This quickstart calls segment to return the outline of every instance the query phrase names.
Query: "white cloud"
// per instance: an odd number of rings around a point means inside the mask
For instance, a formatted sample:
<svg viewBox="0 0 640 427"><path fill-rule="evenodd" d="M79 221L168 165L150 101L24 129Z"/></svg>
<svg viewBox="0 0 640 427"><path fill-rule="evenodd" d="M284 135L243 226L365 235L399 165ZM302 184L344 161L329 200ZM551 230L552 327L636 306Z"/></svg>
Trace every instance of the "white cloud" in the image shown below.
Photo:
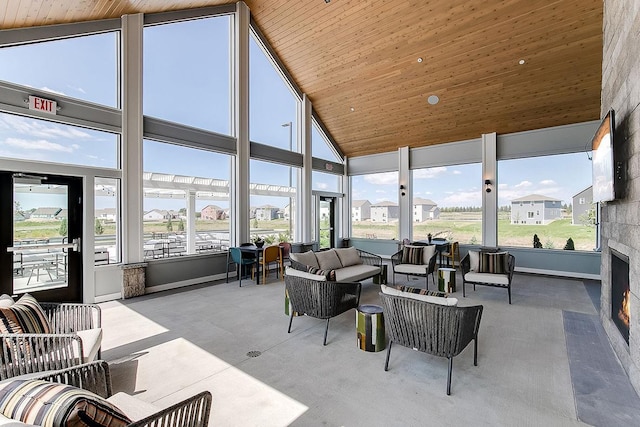
<svg viewBox="0 0 640 427"><path fill-rule="evenodd" d="M476 190L472 191L458 192L448 196L442 201L442 206L482 206L482 197L480 192Z"/></svg>
<svg viewBox="0 0 640 427"><path fill-rule="evenodd" d="M461 175L462 173L462 171L458 170L454 170L452 173L455 175Z"/></svg>
<svg viewBox="0 0 640 427"><path fill-rule="evenodd" d="M431 179L443 174L447 171L447 167L437 167L433 168L423 169L418 169L413 171L413 179Z"/></svg>
<svg viewBox="0 0 640 427"><path fill-rule="evenodd" d="M42 87L41 90L57 94L61 95L65 95L65 96L67 95L63 92L52 89L45 86L46 87Z"/></svg>
<svg viewBox="0 0 640 427"><path fill-rule="evenodd" d="M6 140L0 143L0 145L16 148L24 150L42 151L57 152L62 152L71 153L74 151L72 147L67 147L60 144L50 142L46 140L30 140L15 138L7 138Z"/></svg>
<svg viewBox="0 0 640 427"><path fill-rule="evenodd" d="M31 119L28 119L17 116L12 116L6 115L0 119L0 128L10 130L19 134L27 135L32 137L41 138L86 139L92 138L90 134L78 128L74 128L69 126L52 124Z"/></svg>
<svg viewBox="0 0 640 427"><path fill-rule="evenodd" d="M549 180L544 180L540 181L540 185L548 186L551 185L556 185L556 182L554 180L548 179Z"/></svg>
<svg viewBox="0 0 640 427"><path fill-rule="evenodd" d="M391 184L397 184L398 180L398 172L388 172L384 173L371 174L364 176L364 180L369 183L378 185Z"/></svg>
<svg viewBox="0 0 640 427"><path fill-rule="evenodd" d="M328 184L324 183L316 183L316 187L323 190L328 188Z"/></svg>
<svg viewBox="0 0 640 427"><path fill-rule="evenodd" d="M83 88L79 87L76 87L69 85L66 86L74 91L79 92L85 94L86 94L86 92Z"/></svg>
<svg viewBox="0 0 640 427"><path fill-rule="evenodd" d="M530 188L533 184L529 181L527 181L525 180L514 186L514 188L519 188L517 189L526 188Z"/></svg>

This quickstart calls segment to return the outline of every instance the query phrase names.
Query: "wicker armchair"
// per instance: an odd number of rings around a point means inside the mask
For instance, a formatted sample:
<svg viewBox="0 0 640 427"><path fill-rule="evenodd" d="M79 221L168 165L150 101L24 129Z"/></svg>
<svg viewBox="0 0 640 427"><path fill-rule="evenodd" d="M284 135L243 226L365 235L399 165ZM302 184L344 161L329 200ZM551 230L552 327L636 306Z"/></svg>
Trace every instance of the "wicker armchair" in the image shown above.
<svg viewBox="0 0 640 427"><path fill-rule="evenodd" d="M426 285L425 289L428 289L428 279L430 275L435 287L435 280L434 275L437 257L437 252L430 257L428 264L420 265L402 264L403 251L401 250L391 256L393 275L393 282L395 285L395 274L404 274L408 276L412 276L425 277Z"/></svg>
<svg viewBox="0 0 640 427"><path fill-rule="evenodd" d="M39 303L48 319L53 333L49 334L34 334L30 333L18 334L0 334L0 339L3 344L0 348L0 380L24 374L64 368L77 365L89 360L82 360L87 356L86 351L91 346L97 345L96 358L100 358L101 324L101 312L100 307L94 304L60 303L46 303ZM96 331L89 334L96 343L83 343L83 338L79 335L86 335L90 331Z"/></svg>
<svg viewBox="0 0 640 427"><path fill-rule="evenodd" d="M388 345L384 371L388 370L389 360L392 344L397 343L403 346L437 356L448 358L447 396L451 394L451 377L454 357L461 353L472 340L474 341L474 365L477 366L477 340L483 306L460 307L440 305L408 298L379 293L384 310L385 326L388 336Z"/></svg>
<svg viewBox="0 0 640 427"><path fill-rule="evenodd" d="M144 418L134 421L128 425L137 427L148 426L177 427L181 426L198 427L204 427L208 425L212 396L209 391L204 391ZM109 367L106 361L97 361L47 373L34 379L37 379L69 385L84 389L108 400L113 396ZM134 406L137 399L130 397L129 402ZM126 415L128 409L116 404Z"/></svg>
<svg viewBox="0 0 640 427"><path fill-rule="evenodd" d="M361 283L321 281L285 274L285 287L288 294L292 309L289 322L288 333L290 333L294 313L303 314L320 319L326 319L326 324L323 344L325 346L330 318L337 316L353 308L358 308L361 290Z"/></svg>

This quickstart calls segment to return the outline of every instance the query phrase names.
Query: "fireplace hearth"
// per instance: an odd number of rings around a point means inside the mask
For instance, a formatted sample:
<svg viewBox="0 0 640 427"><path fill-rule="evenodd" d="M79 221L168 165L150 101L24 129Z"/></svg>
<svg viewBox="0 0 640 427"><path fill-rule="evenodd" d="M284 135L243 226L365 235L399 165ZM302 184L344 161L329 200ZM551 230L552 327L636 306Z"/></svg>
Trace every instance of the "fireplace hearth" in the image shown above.
<svg viewBox="0 0 640 427"><path fill-rule="evenodd" d="M611 252L611 316L612 320L628 345L629 341L630 309L630 295L629 272L629 258L626 256L612 249Z"/></svg>

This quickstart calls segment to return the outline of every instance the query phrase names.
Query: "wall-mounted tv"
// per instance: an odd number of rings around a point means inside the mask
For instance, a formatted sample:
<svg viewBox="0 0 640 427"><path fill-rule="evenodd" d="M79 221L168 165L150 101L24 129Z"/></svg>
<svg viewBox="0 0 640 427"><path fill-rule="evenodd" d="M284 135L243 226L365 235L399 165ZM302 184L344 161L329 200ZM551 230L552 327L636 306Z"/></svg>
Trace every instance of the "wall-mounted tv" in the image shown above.
<svg viewBox="0 0 640 427"><path fill-rule="evenodd" d="M600 202L611 201L616 198L616 174L614 156L614 111L610 110L605 116L601 122L592 140L592 168L593 202Z"/></svg>

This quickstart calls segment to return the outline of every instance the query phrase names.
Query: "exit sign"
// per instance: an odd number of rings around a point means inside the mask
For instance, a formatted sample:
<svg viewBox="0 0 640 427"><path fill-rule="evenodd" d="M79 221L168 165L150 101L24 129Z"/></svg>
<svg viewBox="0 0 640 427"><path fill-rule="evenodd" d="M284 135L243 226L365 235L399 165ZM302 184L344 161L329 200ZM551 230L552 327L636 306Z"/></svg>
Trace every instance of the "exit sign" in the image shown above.
<svg viewBox="0 0 640 427"><path fill-rule="evenodd" d="M57 104L55 101L42 98L35 96L29 96L29 109L55 115L57 111Z"/></svg>

